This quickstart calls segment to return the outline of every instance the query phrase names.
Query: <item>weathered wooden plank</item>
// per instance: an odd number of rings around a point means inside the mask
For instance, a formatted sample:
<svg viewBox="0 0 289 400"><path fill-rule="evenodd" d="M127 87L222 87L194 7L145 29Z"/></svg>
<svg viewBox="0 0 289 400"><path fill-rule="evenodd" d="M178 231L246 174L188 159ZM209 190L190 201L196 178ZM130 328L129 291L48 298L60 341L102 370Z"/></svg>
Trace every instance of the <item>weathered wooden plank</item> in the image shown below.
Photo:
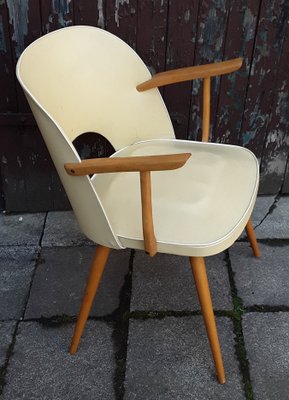
<svg viewBox="0 0 289 400"><path fill-rule="evenodd" d="M113 154L115 150L109 141L105 137L100 134L92 132L88 132L81 135L75 139L73 143L81 159L95 158L102 157L108 157Z"/></svg>
<svg viewBox="0 0 289 400"><path fill-rule="evenodd" d="M51 1L44 0L40 0L41 11L42 21L41 19L42 27L42 33L44 34L63 27L73 25L74 21L73 10L73 0L49 0Z"/></svg>
<svg viewBox="0 0 289 400"><path fill-rule="evenodd" d="M107 1L105 11L106 9L106 18L105 25L107 30L124 40L128 44L135 49L136 47L137 23L137 0L116 0L114 1Z"/></svg>
<svg viewBox="0 0 289 400"><path fill-rule="evenodd" d="M22 160L25 178L25 191L27 207L27 211L41 211L53 209L53 202L52 189L51 174L47 172L51 166L50 158L45 144L37 127L22 127L20 132L22 151Z"/></svg>
<svg viewBox="0 0 289 400"><path fill-rule="evenodd" d="M78 0L74 2L74 18L75 24L88 25L93 26L97 26L101 28L105 28L105 9L104 0L93 0L95 1L87 0Z"/></svg>
<svg viewBox="0 0 289 400"><path fill-rule="evenodd" d="M53 164L51 167L52 172L51 173L52 186L53 204L53 210L70 210L71 206L65 191L54 166Z"/></svg>
<svg viewBox="0 0 289 400"><path fill-rule="evenodd" d="M36 125L36 123L32 113L0 113L0 126L9 126L14 125L12 126L22 125L26 126L27 125Z"/></svg>
<svg viewBox="0 0 289 400"><path fill-rule="evenodd" d="M287 18L289 4L287 0L264 0L262 3L254 52L254 57L251 70L249 83L239 143L247 147L253 151L260 161L266 134L267 125L270 119L273 97L275 89L276 79L285 29L285 22Z"/></svg>
<svg viewBox="0 0 289 400"><path fill-rule="evenodd" d="M189 0L178 2L171 0L169 2L167 42L166 67L167 70L189 66L193 65L194 59L196 31L197 29L197 20L199 0L193 2ZM164 89L164 98L170 114L177 138L182 139L187 138L188 125L189 121L191 93L192 82L186 82L185 83L169 86Z"/></svg>
<svg viewBox="0 0 289 400"><path fill-rule="evenodd" d="M140 56L148 67L152 74L159 72L164 71L166 62L166 37L167 15L168 4L167 0L143 0L138 3L138 24L137 47L137 51Z"/></svg>
<svg viewBox="0 0 289 400"><path fill-rule="evenodd" d="M288 74L289 70L289 12L287 18L284 22L287 27L286 34L283 44L276 83L274 86L274 99L271 108L271 115L266 138L265 145L263 149L261 169L260 193L278 193L282 186L285 172L289 149L289 120L288 116L289 110L289 78Z"/></svg>
<svg viewBox="0 0 289 400"><path fill-rule="evenodd" d="M0 210L4 210L5 208L5 197L3 189L2 178L1 167L1 163L0 166Z"/></svg>
<svg viewBox="0 0 289 400"><path fill-rule="evenodd" d="M215 125L215 137L217 142L225 143L238 144L241 125L246 97L246 91L248 83L249 72L252 59L255 34L258 20L258 15L260 4L260 0L233 0L230 6L230 10L227 27L227 32L225 45L224 58L229 59L239 57L244 57L243 65L241 69L235 73L221 78L220 92Z"/></svg>
<svg viewBox="0 0 289 400"><path fill-rule="evenodd" d="M16 80L15 76L11 45L10 39L9 20L8 10L4 2L0 2L0 55L1 59L0 66L0 86L1 90L0 103L0 112L17 112L16 86Z"/></svg>
<svg viewBox="0 0 289 400"><path fill-rule="evenodd" d="M197 33L198 32L195 55L195 65L204 64L223 60L223 55L229 6L229 0L211 0L204 2L200 2ZM188 138L195 140L201 138L201 124L202 102L202 91L200 90L201 84L201 80L194 80L192 87L193 98L192 96L191 116L189 126ZM213 78L211 86L211 119L210 124L211 130L210 138L214 140L214 124L218 98L219 94L219 88L220 78Z"/></svg>
<svg viewBox="0 0 289 400"><path fill-rule="evenodd" d="M12 69L15 71L17 61L20 55L27 46L41 35L40 9L38 0L27 0L21 1L7 0L7 4L9 15L9 20L11 32L13 32L11 38L11 43L14 68ZM17 97L18 111L23 112L29 112L30 110L22 89L17 81L16 86L16 93Z"/></svg>
<svg viewBox="0 0 289 400"><path fill-rule="evenodd" d="M0 149L3 190L5 195L6 211L26 211L27 209L26 193L25 176L25 172L23 166L23 153L21 143L21 138L18 126L11 126L9 127L0 127L1 143Z"/></svg>

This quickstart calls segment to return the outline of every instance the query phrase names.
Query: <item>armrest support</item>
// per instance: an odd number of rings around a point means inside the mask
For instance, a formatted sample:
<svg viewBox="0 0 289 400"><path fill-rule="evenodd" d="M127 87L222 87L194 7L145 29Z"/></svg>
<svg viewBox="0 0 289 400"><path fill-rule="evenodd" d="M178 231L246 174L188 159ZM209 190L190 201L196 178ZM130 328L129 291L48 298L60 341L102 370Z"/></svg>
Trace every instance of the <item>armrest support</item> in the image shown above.
<svg viewBox="0 0 289 400"><path fill-rule="evenodd" d="M155 74L152 78L140 84L136 87L139 92L145 91L150 89L167 85L180 82L203 78L208 78L221 75L227 74L237 70L242 66L242 58L237 58L231 60L198 66L195 66L171 70Z"/></svg>
<svg viewBox="0 0 289 400"><path fill-rule="evenodd" d="M157 244L154 232L152 212L151 185L151 179L150 172L153 171L170 170L177 169L183 166L191 155L190 153L183 153L179 154L152 156L124 157L90 159L81 161L80 163L70 163L64 164L64 168L69 175L80 176L96 173L127 172L140 172L141 201L142 205L142 218L144 242L144 247L147 253L152 257L157 253Z"/></svg>

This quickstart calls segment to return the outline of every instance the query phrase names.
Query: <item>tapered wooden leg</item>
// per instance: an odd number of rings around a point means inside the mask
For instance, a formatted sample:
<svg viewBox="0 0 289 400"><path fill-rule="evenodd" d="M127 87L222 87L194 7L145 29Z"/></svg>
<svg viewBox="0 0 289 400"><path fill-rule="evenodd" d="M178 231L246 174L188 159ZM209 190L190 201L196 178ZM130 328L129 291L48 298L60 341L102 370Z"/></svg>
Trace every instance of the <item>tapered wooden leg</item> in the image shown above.
<svg viewBox="0 0 289 400"><path fill-rule="evenodd" d="M75 328L70 348L70 353L74 354L77 350L79 343L81 337L89 314L93 301L95 297L100 280L110 252L110 248L98 245L96 249L94 260L93 260L86 287L85 293L83 299L80 311Z"/></svg>
<svg viewBox="0 0 289 400"><path fill-rule="evenodd" d="M220 383L223 384L225 383L225 375L219 341L217 331L214 315L208 282L204 258L200 257L190 257L191 264L195 282L197 291L206 328L215 365L217 376Z"/></svg>
<svg viewBox="0 0 289 400"><path fill-rule="evenodd" d="M257 241L253 226L251 219L250 217L245 229L253 251L253 253L255 257L259 257L260 255L259 247Z"/></svg>

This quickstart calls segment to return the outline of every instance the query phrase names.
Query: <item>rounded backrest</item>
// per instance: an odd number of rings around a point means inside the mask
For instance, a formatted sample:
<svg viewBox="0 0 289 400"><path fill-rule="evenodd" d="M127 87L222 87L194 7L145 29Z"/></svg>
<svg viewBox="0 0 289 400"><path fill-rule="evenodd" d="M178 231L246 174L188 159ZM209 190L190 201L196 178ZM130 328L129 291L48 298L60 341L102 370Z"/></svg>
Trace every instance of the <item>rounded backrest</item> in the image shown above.
<svg viewBox="0 0 289 400"><path fill-rule="evenodd" d="M135 86L151 77L147 68L135 52L119 38L101 29L85 26L75 26L58 30L46 35L32 43L22 54L17 65L17 76L22 86L72 206L82 231L91 239L98 243L111 247L120 248L121 244L113 231L89 177L72 177L66 174L63 165L68 162L80 162L80 158L71 142L84 132L98 132L109 140L116 150L141 140L156 138L173 138L174 134L171 122L159 92L155 89L144 93L138 93Z"/></svg>

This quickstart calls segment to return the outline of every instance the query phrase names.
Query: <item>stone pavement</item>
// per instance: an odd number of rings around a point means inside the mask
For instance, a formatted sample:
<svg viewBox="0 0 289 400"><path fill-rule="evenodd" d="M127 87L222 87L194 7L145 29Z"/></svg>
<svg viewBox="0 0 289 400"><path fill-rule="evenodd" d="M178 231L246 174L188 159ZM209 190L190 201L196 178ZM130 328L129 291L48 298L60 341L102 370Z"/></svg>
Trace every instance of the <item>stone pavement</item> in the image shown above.
<svg viewBox="0 0 289 400"><path fill-rule="evenodd" d="M85 399L181 400L192 399L205 400L212 399L289 400L289 197L258 197L253 217L261 250L261 259L255 259L243 235L227 252L207 259L208 273L228 383L221 385L217 383L188 259L160 254L151 259L142 252L114 251L111 255L77 354L70 357L68 349L76 316L78 312L94 247L79 231L71 212L57 212L17 215L0 215L0 400Z"/></svg>

